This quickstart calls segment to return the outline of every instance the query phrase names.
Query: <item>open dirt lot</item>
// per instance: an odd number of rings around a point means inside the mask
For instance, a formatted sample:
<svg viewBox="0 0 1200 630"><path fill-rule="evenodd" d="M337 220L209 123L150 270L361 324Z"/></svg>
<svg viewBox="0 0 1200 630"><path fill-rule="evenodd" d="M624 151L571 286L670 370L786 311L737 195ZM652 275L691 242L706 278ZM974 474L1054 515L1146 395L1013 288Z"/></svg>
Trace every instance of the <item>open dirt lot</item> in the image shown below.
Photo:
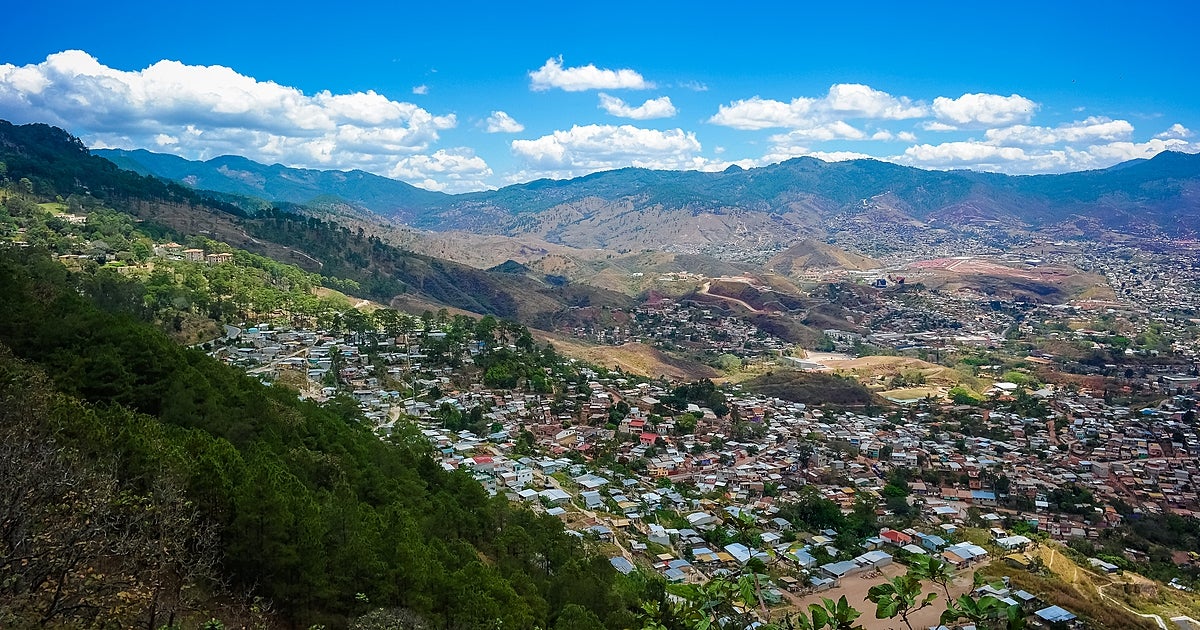
<svg viewBox="0 0 1200 630"><path fill-rule="evenodd" d="M860 574L843 579L838 587L831 590L801 597L793 600L798 607L806 609L809 604L821 602L822 597L829 597L835 601L843 595L847 598L848 603L864 613L857 620L865 630L885 630L903 626L899 619L875 619L875 605L865 600L868 590L888 578L902 575L907 570L904 566L893 564L883 569L881 576L865 579ZM938 592L938 597L931 605L909 617L913 628L925 628L934 627L940 624L940 616L945 607L944 597L939 586L926 584L925 592ZM953 599L970 590L972 583L972 574L969 569L957 573L949 593Z"/></svg>

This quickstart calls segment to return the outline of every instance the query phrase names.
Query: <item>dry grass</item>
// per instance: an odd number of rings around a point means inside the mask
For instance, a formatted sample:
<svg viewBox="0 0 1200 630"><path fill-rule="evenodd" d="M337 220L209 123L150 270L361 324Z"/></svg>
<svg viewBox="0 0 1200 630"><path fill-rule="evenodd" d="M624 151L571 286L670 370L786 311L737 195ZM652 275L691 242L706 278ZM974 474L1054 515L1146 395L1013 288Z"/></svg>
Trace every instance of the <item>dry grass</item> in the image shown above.
<svg viewBox="0 0 1200 630"><path fill-rule="evenodd" d="M835 372L839 372L866 380L881 378L887 379L904 374L920 373L924 378L926 386L954 386L962 380L963 375L956 370L911 357L895 356L868 356L844 361L823 361Z"/></svg>
<svg viewBox="0 0 1200 630"><path fill-rule="evenodd" d="M674 380L696 381L705 378L716 378L721 375L717 370L704 364L671 356L651 346L640 343L629 343L619 346L606 346L587 344L580 341L537 331L531 331L539 341L550 342L560 354L609 368L618 367L624 372L653 378L662 375Z"/></svg>
<svg viewBox="0 0 1200 630"><path fill-rule="evenodd" d="M1045 544L1029 553L1040 557L1048 570L1047 575L1037 575L1010 567L1000 559L982 568L978 571L989 580L996 580L1008 576L1013 587L1023 589L1036 595L1048 604L1056 604L1074 613L1085 620L1090 628L1104 628L1114 630L1141 628L1155 630L1159 627L1153 620L1136 616L1102 596L1098 589L1103 586L1111 596L1117 597L1119 588L1109 586L1119 579L1093 573L1087 568L1080 566L1059 551L1056 544ZM1143 601L1129 601L1129 607L1141 611L1148 611Z"/></svg>

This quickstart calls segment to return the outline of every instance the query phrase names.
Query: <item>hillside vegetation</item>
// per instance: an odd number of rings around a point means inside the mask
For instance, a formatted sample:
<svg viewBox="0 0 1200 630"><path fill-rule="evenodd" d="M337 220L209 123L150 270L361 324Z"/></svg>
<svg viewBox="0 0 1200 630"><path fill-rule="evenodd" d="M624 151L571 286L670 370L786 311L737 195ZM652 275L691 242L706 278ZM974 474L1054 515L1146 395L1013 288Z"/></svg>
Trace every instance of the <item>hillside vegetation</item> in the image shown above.
<svg viewBox="0 0 1200 630"><path fill-rule="evenodd" d="M492 500L467 474L443 472L429 456L427 441L404 431L385 443L372 433L352 405L301 403L290 390L268 387L196 351L178 347L158 331L125 315L103 312L90 303L86 283L46 256L0 257L0 386L3 398L4 495L17 501L0 542L0 567L11 579L0 584L0 604L12 626L51 622L71 626L107 620L153 625L200 607L234 618L259 595L282 618L296 624L339 623L371 606L397 607L438 627L476 627L501 619L507 627L549 627L567 606L579 605L614 628L630 624L629 609L607 558L590 556L554 519L509 506L503 498ZM225 596L245 604L218 604ZM71 471L65 481L50 473Z"/></svg>
<svg viewBox="0 0 1200 630"><path fill-rule="evenodd" d="M819 372L789 371L778 371L756 377L741 384L745 388L762 395L800 403L811 404L823 403L832 405L863 406L878 402L870 391L853 379Z"/></svg>

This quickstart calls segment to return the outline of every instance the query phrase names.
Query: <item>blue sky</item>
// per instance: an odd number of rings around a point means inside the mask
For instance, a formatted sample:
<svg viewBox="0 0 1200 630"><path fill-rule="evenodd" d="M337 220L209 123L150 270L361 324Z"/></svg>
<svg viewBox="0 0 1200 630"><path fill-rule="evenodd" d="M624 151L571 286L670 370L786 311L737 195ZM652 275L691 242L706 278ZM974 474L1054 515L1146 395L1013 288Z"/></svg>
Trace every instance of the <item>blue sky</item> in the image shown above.
<svg viewBox="0 0 1200 630"><path fill-rule="evenodd" d="M7 32L0 40L0 119L60 124L92 146L143 148L202 160L231 152L269 163L315 168L359 168L433 189L456 192L633 165L653 168L721 170L733 162L748 168L802 155L834 159L868 156L926 168L968 168L1014 173L1058 172L1102 167L1169 149L1200 152L1200 48L1190 43L1200 22L1200 8L1182 2L1094 3L832 3L828 6L679 3L485 3L338 5L300 1L278 6L246 1L161 4L23 3L6 11Z"/></svg>

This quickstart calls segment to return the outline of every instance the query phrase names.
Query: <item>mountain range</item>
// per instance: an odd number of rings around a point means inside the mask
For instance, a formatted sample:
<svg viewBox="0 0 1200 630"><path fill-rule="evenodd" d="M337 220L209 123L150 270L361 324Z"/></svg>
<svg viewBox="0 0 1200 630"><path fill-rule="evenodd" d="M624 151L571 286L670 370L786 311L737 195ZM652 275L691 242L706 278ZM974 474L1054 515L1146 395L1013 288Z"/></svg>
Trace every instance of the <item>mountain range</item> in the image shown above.
<svg viewBox="0 0 1200 630"><path fill-rule="evenodd" d="M491 191L446 195L359 171L318 171L264 165L230 155L199 163L149 151L96 150L119 166L196 188L319 206L334 199L419 229L536 238L554 244L623 252L651 249L762 261L806 238L852 244L864 225L938 229L979 238L979 228L1002 233L1049 231L1096 237L1107 231L1184 236L1200 231L1200 156L1166 151L1151 159L1126 162L1107 169L1051 175L1017 176L968 171L931 171L872 160L827 163L808 156L749 170L733 167L721 172L664 171L630 168L608 171L568 180L540 180Z"/></svg>

